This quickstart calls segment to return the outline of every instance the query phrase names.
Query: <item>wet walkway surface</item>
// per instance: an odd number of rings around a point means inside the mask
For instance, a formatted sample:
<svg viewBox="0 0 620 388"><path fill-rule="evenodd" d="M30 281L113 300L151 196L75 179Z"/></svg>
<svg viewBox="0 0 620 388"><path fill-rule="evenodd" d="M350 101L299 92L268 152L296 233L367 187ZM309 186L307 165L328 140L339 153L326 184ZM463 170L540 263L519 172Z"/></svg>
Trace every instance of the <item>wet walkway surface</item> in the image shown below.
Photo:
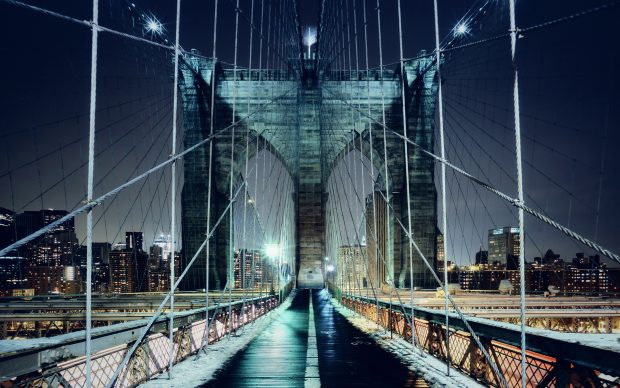
<svg viewBox="0 0 620 388"><path fill-rule="evenodd" d="M239 353L203 387L420 387L426 387L426 383L406 367L396 358L376 345L367 335L351 325L346 319L336 311L328 300L329 296L319 291L299 290L295 296L290 307L286 310L258 337Z"/></svg>

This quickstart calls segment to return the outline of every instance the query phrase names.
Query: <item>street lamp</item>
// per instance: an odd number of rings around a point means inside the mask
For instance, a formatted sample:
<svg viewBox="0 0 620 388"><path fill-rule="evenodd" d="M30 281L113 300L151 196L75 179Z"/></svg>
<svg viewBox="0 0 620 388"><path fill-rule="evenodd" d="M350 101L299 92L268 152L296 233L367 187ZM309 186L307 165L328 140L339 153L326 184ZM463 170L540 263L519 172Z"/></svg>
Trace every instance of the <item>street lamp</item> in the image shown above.
<svg viewBox="0 0 620 388"><path fill-rule="evenodd" d="M159 20L158 20L154 17L151 16L146 18L145 22L145 26L146 31L154 35L159 35L163 33L163 26Z"/></svg>
<svg viewBox="0 0 620 388"><path fill-rule="evenodd" d="M278 244L266 244L265 247L265 253L268 258L273 259L277 258L279 254L280 249Z"/></svg>
<svg viewBox="0 0 620 388"><path fill-rule="evenodd" d="M465 22L461 22L455 27L454 31L454 35L458 37L463 36L469 33L470 29L467 23Z"/></svg>
<svg viewBox="0 0 620 388"><path fill-rule="evenodd" d="M328 288L328 280L329 274L334 272L335 268L334 265L330 264L329 264L325 266L325 270L326 274L325 275L325 287ZM326 260L330 259L326 257Z"/></svg>
<svg viewBox="0 0 620 388"><path fill-rule="evenodd" d="M308 54L307 59L312 59L310 58L311 54L311 46L315 44L317 41L317 33L316 28L312 27L308 27L303 36L303 42L305 46L306 46L308 50Z"/></svg>
<svg viewBox="0 0 620 388"><path fill-rule="evenodd" d="M264 249L266 257L274 262L278 258L280 253L280 249L279 244L275 243L269 243L271 244L266 244ZM279 262L276 262L274 266L272 266L276 268L276 273L275 273L278 277L278 283L279 281L279 277L280 273ZM274 288L274 273L272 271L271 280L271 285L272 291Z"/></svg>

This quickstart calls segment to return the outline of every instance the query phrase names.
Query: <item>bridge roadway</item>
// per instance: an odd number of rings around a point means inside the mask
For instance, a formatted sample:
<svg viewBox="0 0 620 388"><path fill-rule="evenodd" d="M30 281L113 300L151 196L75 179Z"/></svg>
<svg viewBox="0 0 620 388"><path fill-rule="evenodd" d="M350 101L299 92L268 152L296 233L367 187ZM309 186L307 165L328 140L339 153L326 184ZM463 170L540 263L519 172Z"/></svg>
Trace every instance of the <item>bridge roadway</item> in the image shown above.
<svg viewBox="0 0 620 388"><path fill-rule="evenodd" d="M392 355L379 347L364 333L355 328L333 308L326 293L315 290L299 290L295 296L290 307L245 349L240 352L203 387L345 387L349 386L364 387L394 386L405 387L427 387L426 382L412 372Z"/></svg>
<svg viewBox="0 0 620 388"><path fill-rule="evenodd" d="M85 320L85 303L83 295L51 295L28 297L0 297L0 338L11 338L15 335L49 336L84 328L79 324ZM527 295L526 300L528 325L544 327L554 330L567 331L620 332L620 299L595 296L555 296L547 299L541 295ZM164 296L161 292L117 295L101 294L94 296L93 301L92 317L94 324L98 326L141 319L150 317ZM473 291L454 294L453 298L462 311L468 315L511 322L520 317L518 296L487 292ZM182 311L204 307L205 292L180 292L175 295L175 310ZM435 291L421 290L414 292L414 306L443 310L444 306L443 298L437 296ZM266 291L250 291L234 290L231 296L233 301L266 295ZM373 295L373 291L369 289L344 290L352 294ZM222 297L221 292L210 292L210 304L215 305ZM408 303L410 299L409 289L399 289L400 298ZM390 302L390 296L375 289L380 300L386 302ZM589 322L594 326L587 330L581 327ZM397 296L392 294L392 301L396 302ZM228 292L223 299L229 297Z"/></svg>

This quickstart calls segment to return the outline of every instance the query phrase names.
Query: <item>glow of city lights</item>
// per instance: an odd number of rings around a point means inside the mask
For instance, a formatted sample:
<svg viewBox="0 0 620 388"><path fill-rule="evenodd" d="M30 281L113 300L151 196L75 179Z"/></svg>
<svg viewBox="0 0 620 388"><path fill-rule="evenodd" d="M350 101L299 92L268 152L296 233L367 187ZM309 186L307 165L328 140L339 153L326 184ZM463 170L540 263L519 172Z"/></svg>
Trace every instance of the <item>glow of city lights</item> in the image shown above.
<svg viewBox="0 0 620 388"><path fill-rule="evenodd" d="M265 252L266 256L273 259L273 258L277 258L279 253L279 245L277 244L266 244L265 248Z"/></svg>
<svg viewBox="0 0 620 388"><path fill-rule="evenodd" d="M465 22L461 22L456 26L454 30L454 34L457 36L463 36L469 33L469 31L470 31L468 26Z"/></svg>
<svg viewBox="0 0 620 388"><path fill-rule="evenodd" d="M160 35L163 31L163 25L154 17L148 17L146 18L145 27L146 31L152 33L150 34L155 34Z"/></svg>

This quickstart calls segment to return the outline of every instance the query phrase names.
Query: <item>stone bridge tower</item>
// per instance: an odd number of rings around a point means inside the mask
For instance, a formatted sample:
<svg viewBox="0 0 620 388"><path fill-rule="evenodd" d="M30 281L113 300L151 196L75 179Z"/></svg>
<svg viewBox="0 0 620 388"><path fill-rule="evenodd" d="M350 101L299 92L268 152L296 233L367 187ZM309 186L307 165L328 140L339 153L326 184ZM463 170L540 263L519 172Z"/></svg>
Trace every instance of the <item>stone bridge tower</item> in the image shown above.
<svg viewBox="0 0 620 388"><path fill-rule="evenodd" d="M398 221L393 215L397 214L403 225L407 225L405 173L410 177L413 236L426 257L435 257L436 217L436 191L434 179L434 162L414 147L409 147L409 171L405 171L402 125L401 86L405 85L408 138L432 152L434 144L433 131L437 82L432 59L424 57L406 63L404 76L399 70L343 71L317 71L315 60L291 61L288 70L236 70L224 69L209 59L196 56L184 58L181 68L180 85L184 118L184 147L189 147L207 138L211 127L210 116L212 81L215 92L214 130L218 135L213 141L213 159L211 215L213 225L228 205L228 186L231 173L235 182L240 183L245 157L245 135L254 143L258 137L261 149L265 143L287 169L294 182L296 217L296 263L297 287L323 288L323 259L325 255L325 213L327 197L326 182L332 170L350 148L360 149L360 137L364 155L373 154L374 167L389 184L390 192L382 194L389 197L393 211L387 211L385 224L389 233L376 233L384 238L385 252L380 253L387 264L383 275L374 274L380 284L393 278L398 287L409 285L409 243ZM184 184L182 194L182 210L183 268L206 237L209 144L187 155L184 161ZM226 216L211 241L210 260L210 287L220 289L225 286L229 252L228 220ZM205 259L199 259L194 263L182 287L187 290L205 288ZM432 288L434 282L418 255L413 253L414 285ZM235 127L236 138L234 163L231 171L230 157L231 139L229 130L224 130L233 123L232 109L235 103L235 122L264 105L249 121L240 121ZM386 137L388 177L384 176L384 152L382 120L382 94L386 112L386 125L395 132L388 131ZM257 147L250 147L250 159L254 154ZM373 133L373 145L371 149L369 132ZM364 114L357 110L358 105L362 107Z"/></svg>

